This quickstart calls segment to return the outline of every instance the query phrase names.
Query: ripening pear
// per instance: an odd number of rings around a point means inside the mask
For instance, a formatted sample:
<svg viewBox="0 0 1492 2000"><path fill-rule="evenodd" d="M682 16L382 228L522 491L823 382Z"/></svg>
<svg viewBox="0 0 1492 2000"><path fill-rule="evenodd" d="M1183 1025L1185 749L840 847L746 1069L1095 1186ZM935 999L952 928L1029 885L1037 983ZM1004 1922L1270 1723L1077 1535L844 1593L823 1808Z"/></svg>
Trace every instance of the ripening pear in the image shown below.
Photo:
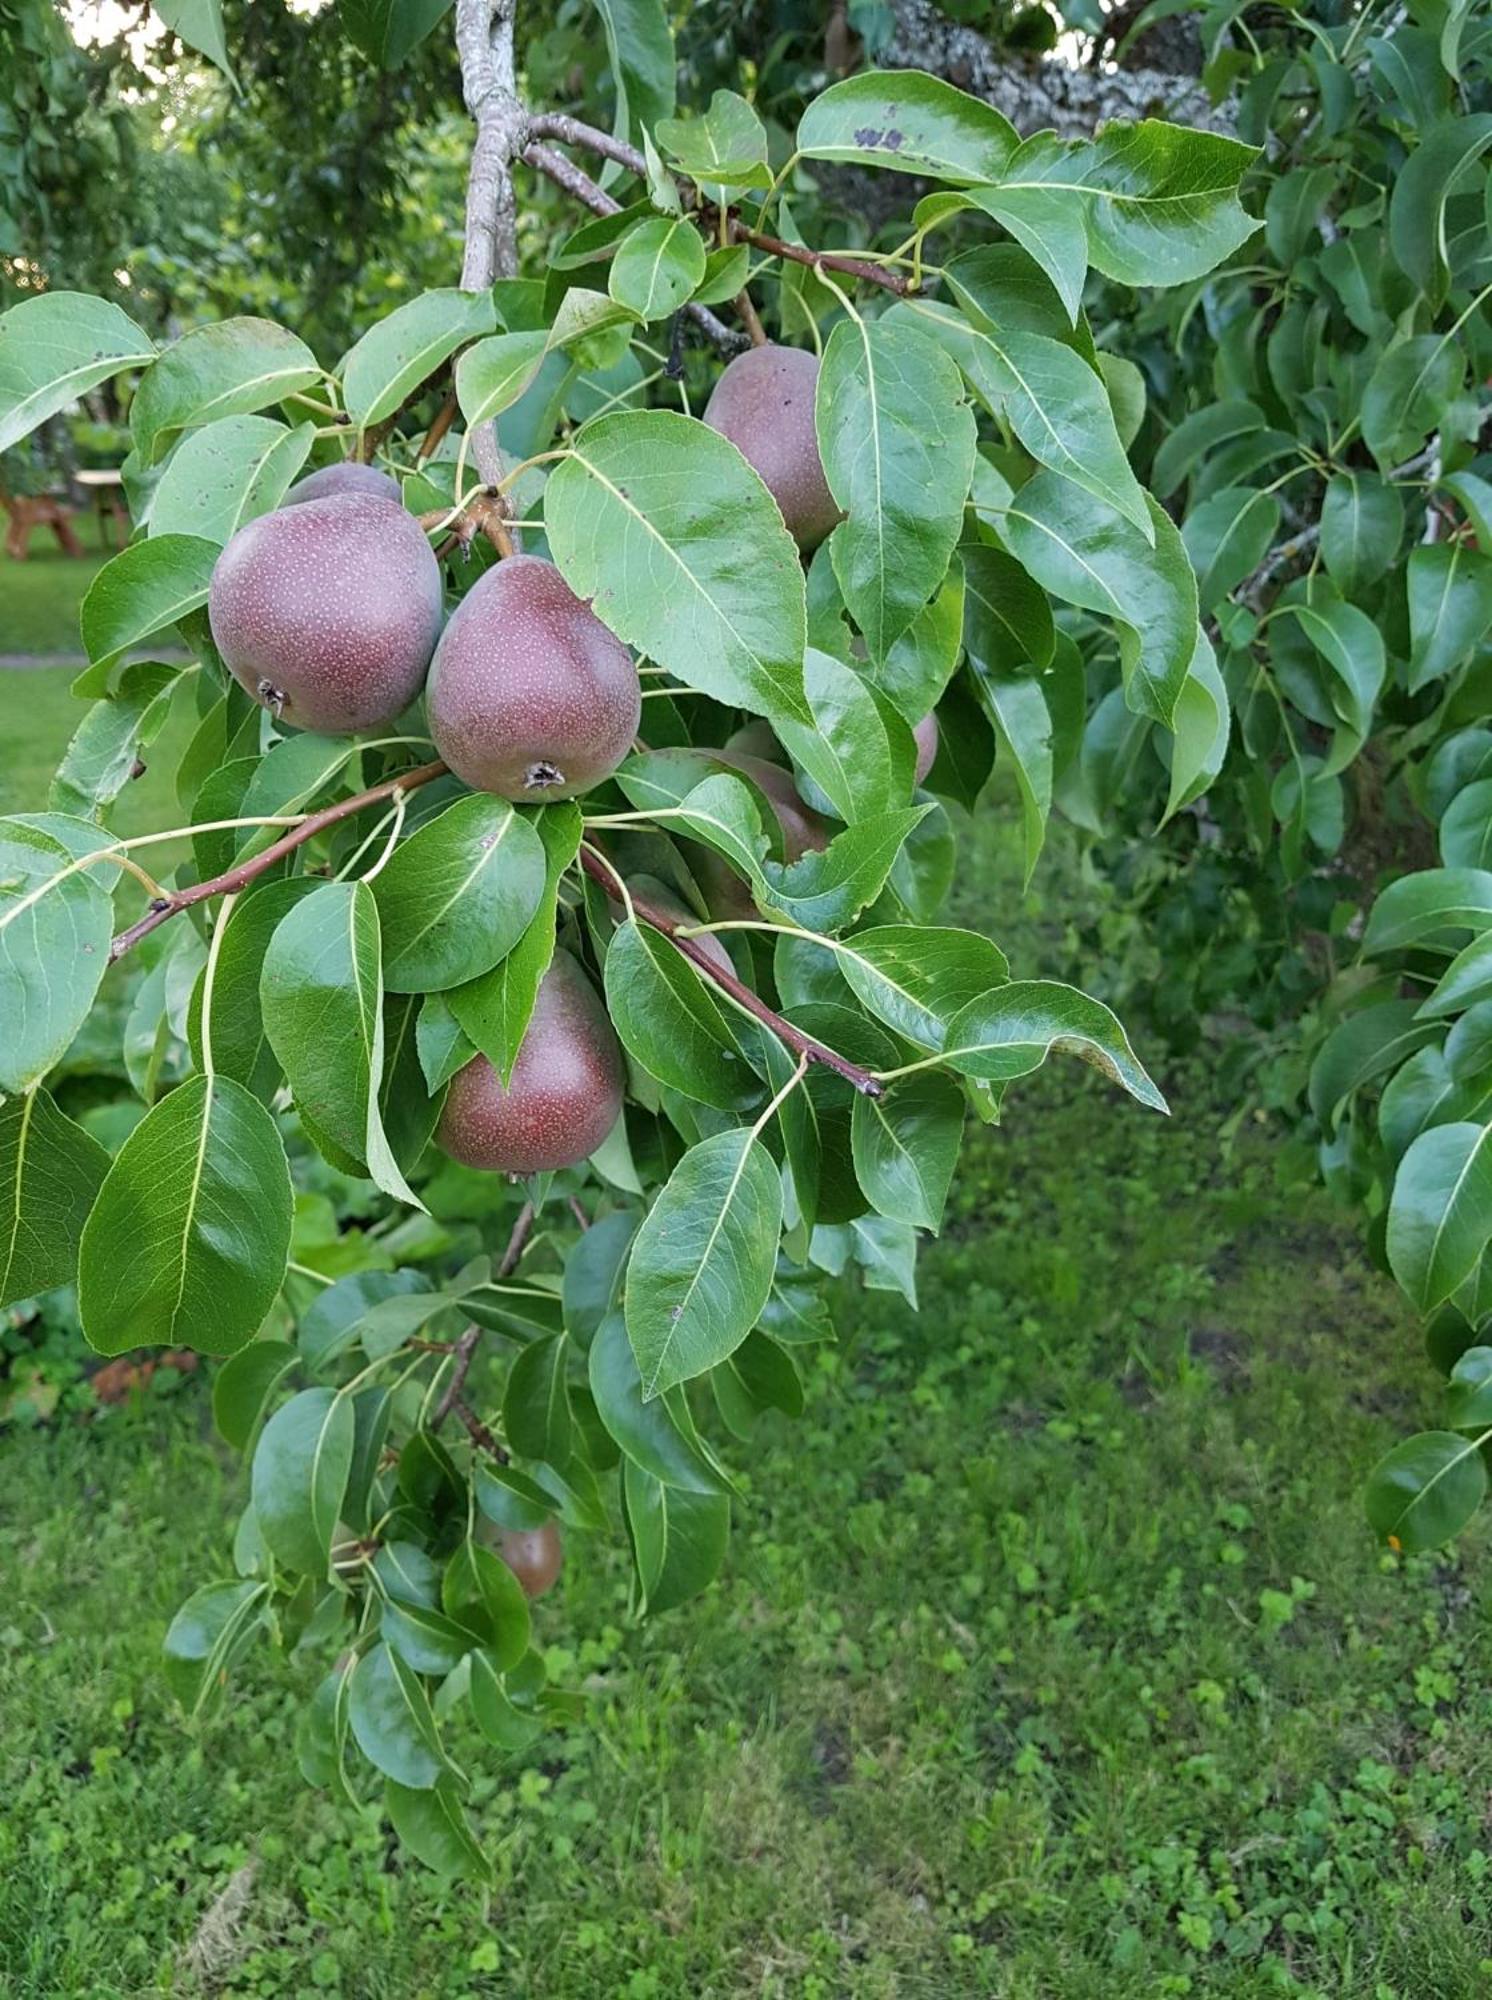
<svg viewBox="0 0 1492 2000"><path fill-rule="evenodd" d="M343 494L357 494L372 498L380 498L402 508L402 488L392 476L364 463L348 460L327 466L308 475L293 486L280 504L286 507Z"/></svg>
<svg viewBox="0 0 1492 2000"><path fill-rule="evenodd" d="M916 749L916 760L914 770L914 783L920 786L926 778L936 759L939 746L939 728L935 714L930 712L914 726L913 732Z"/></svg>
<svg viewBox="0 0 1492 2000"><path fill-rule="evenodd" d="M806 852L822 850L828 843L831 831L827 822L803 802L788 770L761 757L735 750L728 745L710 753L713 758L748 778L768 800L781 831L784 857L789 864L801 859Z"/></svg>
<svg viewBox="0 0 1492 2000"><path fill-rule="evenodd" d="M815 396L820 363L809 351L769 343L751 348L733 360L721 374L704 412L704 421L732 441L756 471L776 501L791 534L804 552L814 549L838 522L841 513L828 487L818 449L815 426Z"/></svg>
<svg viewBox="0 0 1492 2000"><path fill-rule="evenodd" d="M574 956L558 949L539 987L530 1022L506 1088L485 1056L478 1055L451 1079L437 1135L438 1143L451 1157L471 1167L521 1176L576 1165L602 1145L622 1111L625 1071L620 1046L598 996Z"/></svg>
<svg viewBox="0 0 1492 2000"><path fill-rule="evenodd" d="M548 1520L536 1529L501 1529L484 1518L477 1524L477 1537L486 1546L494 1550L519 1581L526 1597L532 1600L547 1594L557 1580L563 1562L563 1542L558 1524Z"/></svg>
<svg viewBox="0 0 1492 2000"><path fill-rule="evenodd" d="M417 521L401 508L365 494L342 494L260 516L240 529L221 552L211 579L209 614L213 637L227 667L255 699L296 729L348 735L391 724L419 694L440 629L443 594L439 566Z"/></svg>
<svg viewBox="0 0 1492 2000"><path fill-rule="evenodd" d="M485 574L453 613L435 653L427 703L430 730L442 758L468 786L516 801L541 802L583 794L608 777L632 747L640 719L640 681L630 653L567 584L555 565L536 556L508 556Z"/></svg>

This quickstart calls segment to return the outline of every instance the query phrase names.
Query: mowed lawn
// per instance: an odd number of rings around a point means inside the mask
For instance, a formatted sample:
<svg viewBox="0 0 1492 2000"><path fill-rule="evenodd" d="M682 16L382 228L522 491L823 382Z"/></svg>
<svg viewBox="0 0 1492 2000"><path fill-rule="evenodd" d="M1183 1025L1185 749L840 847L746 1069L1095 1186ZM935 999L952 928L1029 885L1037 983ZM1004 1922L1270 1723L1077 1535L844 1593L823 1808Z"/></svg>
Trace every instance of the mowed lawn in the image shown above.
<svg viewBox="0 0 1492 2000"><path fill-rule="evenodd" d="M1492 1979L1492 1569L1482 1528L1453 1553L1402 1562L1376 1547L1363 1522L1358 1489L1375 1455L1434 1408L1411 1319L1323 1195L1294 1175L1268 1126L1219 1137L1229 1113L1198 1069L1166 1075L1174 1116L1147 1114L1072 1063L1012 1089L1003 1126L973 1137L944 1232L921 1265L922 1317L887 1295L844 1291L801 1424L770 1423L734 1460L746 1490L725 1578L699 1603L639 1629L627 1620L623 1542L572 1541L566 1575L539 1619L553 1672L589 1690L590 1716L508 1766L466 1743L474 1811L499 1877L490 1899L403 1863L379 1821L304 1790L292 1766L290 1691L305 1695L321 1667L251 1654L222 1713L194 1735L183 1728L156 1670L164 1624L195 1583L225 1573L245 1476L210 1433L210 1366L96 1418L0 1438L0 1991L7 2000L118 2000L161 1991L384 2000L715 2000L719 1997L1109 2000L1205 1995L1234 2000L1471 2000ZM1041 971L1044 926L1074 917L1079 878L1064 844L1023 901L998 800L986 814L971 875L1022 973Z"/></svg>
<svg viewBox="0 0 1492 2000"><path fill-rule="evenodd" d="M64 556L48 532L35 532L28 560L18 563L0 545L0 656L83 655L77 617L87 586L108 555L100 547L98 523L92 516L80 517L76 527L88 553L81 560ZM87 706L67 692L77 667L0 667L0 814L44 808L46 777Z"/></svg>
<svg viewBox="0 0 1492 2000"><path fill-rule="evenodd" d="M49 531L34 530L27 559L18 562L0 545L0 656L35 654L82 654L77 614L88 585L112 551L104 546L97 518L90 513L80 515L73 525L85 552L80 559L62 553Z"/></svg>

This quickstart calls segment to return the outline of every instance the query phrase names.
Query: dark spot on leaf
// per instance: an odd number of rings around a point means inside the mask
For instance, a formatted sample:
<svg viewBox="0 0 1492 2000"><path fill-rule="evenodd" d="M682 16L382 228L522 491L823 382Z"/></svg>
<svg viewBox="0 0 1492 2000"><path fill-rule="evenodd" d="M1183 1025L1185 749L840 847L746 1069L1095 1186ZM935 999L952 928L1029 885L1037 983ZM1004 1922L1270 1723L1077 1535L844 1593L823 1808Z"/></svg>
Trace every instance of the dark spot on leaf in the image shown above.
<svg viewBox="0 0 1492 2000"><path fill-rule="evenodd" d="M885 149L893 151L899 150L904 142L904 136L898 129L892 128L887 130L884 141Z"/></svg>
<svg viewBox="0 0 1492 2000"><path fill-rule="evenodd" d="M875 149L881 145L883 135L879 128L866 127L856 130L853 136L856 145L868 149Z"/></svg>

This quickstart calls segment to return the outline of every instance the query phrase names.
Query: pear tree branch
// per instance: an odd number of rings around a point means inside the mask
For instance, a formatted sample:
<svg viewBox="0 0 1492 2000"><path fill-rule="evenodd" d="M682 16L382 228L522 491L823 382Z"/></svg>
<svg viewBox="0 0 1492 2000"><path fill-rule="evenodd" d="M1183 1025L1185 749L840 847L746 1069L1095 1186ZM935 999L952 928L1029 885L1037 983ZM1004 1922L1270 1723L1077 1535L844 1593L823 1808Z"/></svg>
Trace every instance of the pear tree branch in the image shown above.
<svg viewBox="0 0 1492 2000"><path fill-rule="evenodd" d="M526 163L543 173L566 193L600 217L617 213L621 205L578 167L552 146L531 140L523 154ZM719 351L729 356L742 351L752 342L728 327L706 307L691 302L683 309ZM539 125L548 125L552 120L543 118L530 120L530 133ZM640 155L636 155L639 169L646 172ZM608 139L608 149L616 144ZM566 120L569 125L578 121Z"/></svg>
<svg viewBox="0 0 1492 2000"><path fill-rule="evenodd" d="M322 832L369 807L403 796L447 774L447 765L437 760L402 772L362 792L306 816L271 845L215 877L155 896L143 915L111 941L110 962L117 961L145 937L185 909L218 896L236 894ZM773 1033L789 1050L835 1071L864 1095L879 1096L883 1087L873 1075L790 1024L735 975L712 958L702 941L694 937L669 913L625 889L616 868L588 844L582 849L581 861L587 873L619 900L627 900L638 919L661 934L704 976Z"/></svg>
<svg viewBox="0 0 1492 2000"><path fill-rule="evenodd" d="M477 128L468 174L461 288L472 293L487 290L496 279L515 277L518 267L515 199L510 165L522 147L525 113L517 94L514 49L515 0L457 0L455 37L461 70L464 100ZM485 483L495 487L503 471L494 422L477 426L471 437L472 456Z"/></svg>
<svg viewBox="0 0 1492 2000"><path fill-rule="evenodd" d="M620 206L549 146L532 142L550 139L598 154L620 165L644 181L648 171L644 156L624 141L567 114L537 114L527 123L530 142L526 157L599 214L613 213ZM729 222L733 240L752 245L769 254L810 267L821 266L904 296L909 288L905 278L873 262L843 252L823 252L754 230L733 213ZM609 205L598 208L591 194L599 195Z"/></svg>
<svg viewBox="0 0 1492 2000"><path fill-rule="evenodd" d="M709 953L705 939L691 935L688 926L626 886L616 868L588 842L581 847L580 862L586 873L639 920L668 939L701 975L725 992L741 1009L766 1026L783 1045L809 1063L817 1063L835 1072L865 1096L879 1097L885 1088L878 1078L788 1022L732 972L728 972Z"/></svg>
<svg viewBox="0 0 1492 2000"><path fill-rule="evenodd" d="M311 814L268 847L215 877L154 897L142 917L113 939L109 953L110 963L118 960L150 933L187 908L217 896L238 893L316 835L372 805L400 797L446 774L445 763L434 761L400 773L367 790Z"/></svg>
<svg viewBox="0 0 1492 2000"><path fill-rule="evenodd" d="M1315 547L1321 537L1321 522L1319 516L1272 549L1237 589L1237 598L1255 611L1261 610L1266 592L1278 573ZM1384 478L1390 483L1412 479L1436 466L1441 450L1441 440L1438 433L1423 450L1388 471Z"/></svg>

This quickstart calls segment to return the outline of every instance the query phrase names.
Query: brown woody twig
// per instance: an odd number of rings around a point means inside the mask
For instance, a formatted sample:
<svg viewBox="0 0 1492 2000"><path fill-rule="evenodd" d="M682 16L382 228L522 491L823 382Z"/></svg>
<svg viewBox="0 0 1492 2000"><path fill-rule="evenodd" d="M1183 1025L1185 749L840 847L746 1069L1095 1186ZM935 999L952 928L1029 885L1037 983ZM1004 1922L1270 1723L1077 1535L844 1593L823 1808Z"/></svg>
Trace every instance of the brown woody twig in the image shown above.
<svg viewBox="0 0 1492 2000"><path fill-rule="evenodd" d="M449 431L459 411L458 401L453 392L447 398L429 428L417 454L417 458L422 463L432 457Z"/></svg>
<svg viewBox="0 0 1492 2000"><path fill-rule="evenodd" d="M908 281L897 273L847 253L817 251L753 229L732 214L730 226L734 240L754 245L766 253L811 267L820 265L903 296L909 291ZM596 153L621 165L638 177L646 179L647 168L644 156L625 142L567 114L540 114L528 120L529 139L552 139ZM551 155L550 147L535 148L531 143L526 158L551 173L549 162L533 160L535 150ZM582 199L575 185L568 189ZM613 212L618 205L614 203L604 212Z"/></svg>
<svg viewBox="0 0 1492 2000"><path fill-rule="evenodd" d="M811 268L832 270L867 283L872 283L899 296L906 296L910 289L909 281L897 272L846 253L817 251L805 245L795 244L749 227L737 217L731 217L730 228L734 240L752 245L770 254Z"/></svg>
<svg viewBox="0 0 1492 2000"><path fill-rule="evenodd" d="M580 861L586 873L646 925L662 934L698 971L728 994L738 1005L769 1029L784 1046L809 1062L831 1069L867 1097L880 1097L885 1087L878 1078L785 1020L738 977L722 968L710 955L701 939L687 934L687 926L645 898L625 888L618 870L588 842L581 850Z"/></svg>
<svg viewBox="0 0 1492 2000"><path fill-rule="evenodd" d="M108 960L115 962L156 928L187 908L216 896L237 894L288 855L321 832L369 806L412 791L446 774L447 766L438 760L403 772L371 788L310 815L260 853L207 880L172 891L152 901L144 915L112 940Z"/></svg>
<svg viewBox="0 0 1492 2000"><path fill-rule="evenodd" d="M768 337L747 289L744 286L733 302L736 311L742 319L753 346L762 346L768 344Z"/></svg>
<svg viewBox="0 0 1492 2000"><path fill-rule="evenodd" d="M454 1413L462 1423L474 1443L481 1449L485 1450L501 1464L509 1464L509 1455L499 1443L490 1428L478 1418L464 1400L458 1399L453 1406Z"/></svg>
<svg viewBox="0 0 1492 2000"><path fill-rule="evenodd" d="M541 143L529 143L522 156L528 164L543 173L573 198L599 216L608 216L617 212L621 205L579 168L552 147ZM749 344L746 337L733 331L705 307L692 302L683 308L720 353L731 354L742 352Z"/></svg>

